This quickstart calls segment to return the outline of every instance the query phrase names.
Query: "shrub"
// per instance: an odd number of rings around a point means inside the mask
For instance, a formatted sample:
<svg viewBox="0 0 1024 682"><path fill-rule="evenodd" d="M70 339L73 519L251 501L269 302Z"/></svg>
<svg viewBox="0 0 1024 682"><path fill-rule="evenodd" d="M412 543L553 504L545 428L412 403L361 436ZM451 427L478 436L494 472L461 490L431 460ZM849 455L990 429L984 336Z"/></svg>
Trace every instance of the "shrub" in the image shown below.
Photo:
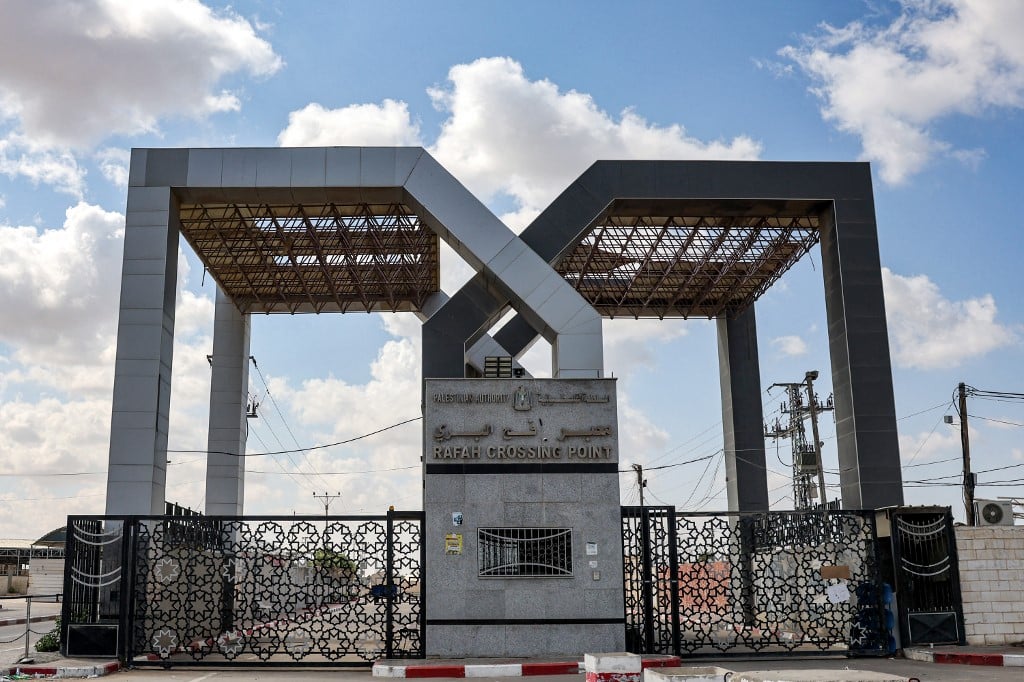
<svg viewBox="0 0 1024 682"><path fill-rule="evenodd" d="M61 622L59 616L55 622L53 629L41 636L34 646L37 652L52 652L59 651L60 647L60 640Z"/></svg>

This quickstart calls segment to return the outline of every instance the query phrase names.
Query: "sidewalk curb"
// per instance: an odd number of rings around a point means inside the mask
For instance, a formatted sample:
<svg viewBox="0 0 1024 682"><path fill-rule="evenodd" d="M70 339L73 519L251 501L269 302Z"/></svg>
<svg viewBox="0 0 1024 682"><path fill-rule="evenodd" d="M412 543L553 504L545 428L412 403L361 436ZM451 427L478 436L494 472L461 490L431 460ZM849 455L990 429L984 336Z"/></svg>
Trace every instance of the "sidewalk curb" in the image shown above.
<svg viewBox="0 0 1024 682"><path fill-rule="evenodd" d="M37 665L33 664L12 666L3 670L5 675L9 676L17 673L34 676L48 676L58 678L84 678L105 676L120 670L120 663L116 661L109 663L91 666L61 667L43 664Z"/></svg>
<svg viewBox="0 0 1024 682"><path fill-rule="evenodd" d="M0 627L6 626L26 624L26 618L12 618L10 619L6 619L0 620ZM32 617L30 622L34 623L38 622L55 621L59 616L59 614L52 614L54 615L38 616Z"/></svg>
<svg viewBox="0 0 1024 682"><path fill-rule="evenodd" d="M521 663L498 662L488 663L454 664L447 662L412 664L398 664L375 662L372 669L372 677L404 678L409 679L437 678L441 677L456 678L487 677L495 676L508 677L577 674L583 672L584 664L582 660L568 661ZM655 656L643 658L642 665L644 669L662 667L678 667L681 663L680 657L672 656Z"/></svg>
<svg viewBox="0 0 1024 682"><path fill-rule="evenodd" d="M1007 654L956 652L937 652L931 649L915 648L907 648L903 652L906 659L924 662L935 663L986 666L1024 667L1024 654Z"/></svg>

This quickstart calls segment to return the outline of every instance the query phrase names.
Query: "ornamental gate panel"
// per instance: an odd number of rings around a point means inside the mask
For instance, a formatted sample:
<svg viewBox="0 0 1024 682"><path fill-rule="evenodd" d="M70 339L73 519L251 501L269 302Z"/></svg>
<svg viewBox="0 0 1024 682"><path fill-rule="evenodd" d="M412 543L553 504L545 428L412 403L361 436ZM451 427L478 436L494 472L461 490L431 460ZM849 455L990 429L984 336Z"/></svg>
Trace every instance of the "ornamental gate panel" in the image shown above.
<svg viewBox="0 0 1024 682"><path fill-rule="evenodd" d="M622 507L627 649L634 653L676 654L690 657L735 655L881 655L887 642L873 513L857 511L772 512L747 514L676 512L673 507Z"/></svg>
<svg viewBox="0 0 1024 682"><path fill-rule="evenodd" d="M283 517L69 517L65 601L62 624L69 653L91 653L85 643L116 637L118 657L135 665L284 665L361 666L380 658L415 658L424 656L423 565L423 514L417 511L373 516Z"/></svg>
<svg viewBox="0 0 1024 682"><path fill-rule="evenodd" d="M952 514L949 508L935 510L893 509L890 520L894 572L898 599L898 611L904 646L927 644L965 644L958 560Z"/></svg>

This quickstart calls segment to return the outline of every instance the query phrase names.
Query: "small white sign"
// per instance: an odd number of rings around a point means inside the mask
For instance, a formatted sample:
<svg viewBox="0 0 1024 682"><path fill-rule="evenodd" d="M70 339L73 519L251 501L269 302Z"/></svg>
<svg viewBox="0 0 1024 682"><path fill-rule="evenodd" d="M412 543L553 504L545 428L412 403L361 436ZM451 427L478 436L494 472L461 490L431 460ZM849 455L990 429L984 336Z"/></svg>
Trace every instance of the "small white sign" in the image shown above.
<svg viewBox="0 0 1024 682"><path fill-rule="evenodd" d="M598 546L596 542L587 542L585 551L587 556L596 556L598 553Z"/></svg>
<svg viewBox="0 0 1024 682"><path fill-rule="evenodd" d="M826 594L830 603L835 604L848 602L851 596L845 580L837 584L829 586L826 590Z"/></svg>
<svg viewBox="0 0 1024 682"><path fill-rule="evenodd" d="M594 560L590 560L592 561L589 561L589 568L594 569L598 568L598 561Z"/></svg>
<svg viewBox="0 0 1024 682"><path fill-rule="evenodd" d="M460 510L452 513L452 520L453 526L461 526L463 523L463 514Z"/></svg>

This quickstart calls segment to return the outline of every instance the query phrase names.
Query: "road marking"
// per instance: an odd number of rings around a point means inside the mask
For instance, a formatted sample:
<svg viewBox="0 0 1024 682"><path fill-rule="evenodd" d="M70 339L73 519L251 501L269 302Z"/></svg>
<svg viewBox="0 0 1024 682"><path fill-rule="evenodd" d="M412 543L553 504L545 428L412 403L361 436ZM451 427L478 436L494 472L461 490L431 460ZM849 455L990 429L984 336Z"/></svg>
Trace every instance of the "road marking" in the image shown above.
<svg viewBox="0 0 1024 682"><path fill-rule="evenodd" d="M200 682L214 676L218 674L217 672L212 672L200 677L192 679L188 682Z"/></svg>

